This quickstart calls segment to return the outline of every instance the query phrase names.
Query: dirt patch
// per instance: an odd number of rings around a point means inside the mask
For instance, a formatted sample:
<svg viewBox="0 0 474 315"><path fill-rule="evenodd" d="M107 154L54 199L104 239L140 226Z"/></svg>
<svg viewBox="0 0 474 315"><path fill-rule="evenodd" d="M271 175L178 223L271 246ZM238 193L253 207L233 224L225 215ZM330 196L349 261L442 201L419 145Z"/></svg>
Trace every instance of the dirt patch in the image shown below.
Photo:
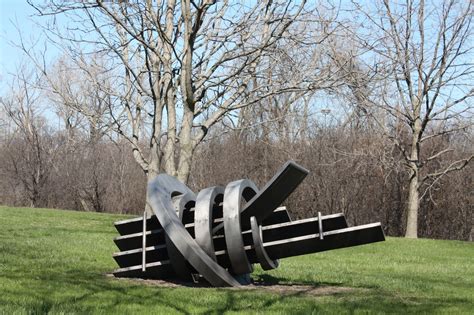
<svg viewBox="0 0 474 315"><path fill-rule="evenodd" d="M346 287L338 286L328 286L324 285L318 286L314 286L295 284L280 284L264 285L258 284L256 285L252 284L241 288L244 289L252 289L266 291L283 295L287 295L288 294L292 295L299 294L315 296L332 295L337 294L344 293L356 290L355 288Z"/></svg>
<svg viewBox="0 0 474 315"><path fill-rule="evenodd" d="M349 287L325 285L315 286L300 284L269 284L262 282L258 282L253 284L239 287L227 288L225 289L236 290L259 290L282 295L301 295L320 296L340 294L358 290L362 290L363 289ZM205 283L198 283L174 281L157 280L133 278L115 278L112 274L107 274L108 277L111 277L120 281L127 281L138 284L168 288L192 287L197 288L213 288Z"/></svg>

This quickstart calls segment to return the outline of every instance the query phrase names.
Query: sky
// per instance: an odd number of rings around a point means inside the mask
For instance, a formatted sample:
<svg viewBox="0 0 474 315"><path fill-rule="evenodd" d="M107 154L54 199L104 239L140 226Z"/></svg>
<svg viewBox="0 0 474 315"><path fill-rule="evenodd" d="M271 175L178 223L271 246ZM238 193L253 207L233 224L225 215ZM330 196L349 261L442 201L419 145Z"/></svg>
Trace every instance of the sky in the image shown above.
<svg viewBox="0 0 474 315"><path fill-rule="evenodd" d="M12 75L19 66L23 63L27 64L28 59L21 50L14 46L19 44L19 29L26 44L39 40L39 44L44 43L41 28L37 26L33 20L34 16L38 12L28 4L25 0L0 0L0 98L8 94ZM42 108L42 114L52 125L60 124L61 120L54 112L52 108L47 106ZM59 54L59 50L49 44L47 58L52 59Z"/></svg>
<svg viewBox="0 0 474 315"><path fill-rule="evenodd" d="M39 43L44 42L41 28L34 24L43 19L48 19L48 17L43 18L35 16L38 12L29 5L26 0L0 0L0 96L7 94L11 74L16 72L16 70L22 62L28 62L28 58L24 54L15 44L19 44L19 31L15 25L19 27L23 39L28 43L40 39ZM51 60L60 53L53 45L48 45L48 52L47 57ZM49 120L54 119L52 113L46 113ZM37 1L39 4L43 1Z"/></svg>
<svg viewBox="0 0 474 315"><path fill-rule="evenodd" d="M7 91L11 73L15 73L15 69L24 61L28 60L19 48L13 46L19 43L19 31L15 26L16 24L19 28L22 36L27 43L38 39L41 44L43 36L41 28L37 26L33 20L34 16L37 12L24 0L0 0L0 97ZM59 54L59 50L52 45L48 45L48 52L47 57L51 60ZM36 17L36 21L48 18L40 18ZM57 21L60 23L61 16Z"/></svg>
<svg viewBox="0 0 474 315"><path fill-rule="evenodd" d="M27 60L21 50L13 46L19 43L19 32L15 24L19 28L26 42L30 42L39 38L41 41L41 37L42 32L39 27L35 25L32 18L37 12L24 0L0 0L0 92L4 92L7 86L9 74L14 73L16 68L22 63L20 62ZM50 56L54 54L54 47L48 47L51 51Z"/></svg>
<svg viewBox="0 0 474 315"><path fill-rule="evenodd" d="M0 80L0 84L4 87L7 74L13 72L15 68L21 60L21 54L18 49L12 47L11 42L15 42L18 37L18 32L14 26L15 22L26 33L31 33L33 28L33 24L28 17L34 13L33 9L24 1L12 0L0 0Z"/></svg>

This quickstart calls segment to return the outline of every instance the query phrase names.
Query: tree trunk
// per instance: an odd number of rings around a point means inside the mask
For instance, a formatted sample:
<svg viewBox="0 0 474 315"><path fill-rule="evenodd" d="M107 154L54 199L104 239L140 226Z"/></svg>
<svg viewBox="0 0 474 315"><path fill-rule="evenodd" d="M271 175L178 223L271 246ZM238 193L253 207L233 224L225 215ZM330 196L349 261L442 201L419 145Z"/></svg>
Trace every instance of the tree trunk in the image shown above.
<svg viewBox="0 0 474 315"><path fill-rule="evenodd" d="M148 202L149 197L148 194L148 186L153 179L160 173L160 157L155 147L152 147L152 153L149 160L148 169L146 173L147 178L146 197L145 211L148 215L152 215L153 211L151 207Z"/></svg>
<svg viewBox="0 0 474 315"><path fill-rule="evenodd" d="M422 135L422 123L420 118L421 110L421 106L420 102L416 102L413 106L413 112L412 117L414 117L412 129L412 134L410 155L408 161L408 165L410 170L409 187L407 210L407 221L405 237L410 238L417 238L418 218L418 212L420 203L419 198L419 177L420 165L419 163L421 144L420 140Z"/></svg>
<svg viewBox="0 0 474 315"><path fill-rule="evenodd" d="M150 170L147 174L147 181L146 194L146 198L145 211L147 214L148 215L152 215L153 213L153 211L149 203L148 202L149 198L148 191L148 186L151 181L157 176L159 172L158 171Z"/></svg>
<svg viewBox="0 0 474 315"><path fill-rule="evenodd" d="M193 155L194 151L191 143L189 143L181 147L179 166L177 173L177 176L178 180L179 180L185 184L187 184L191 170L192 160Z"/></svg>
<svg viewBox="0 0 474 315"><path fill-rule="evenodd" d="M407 221L405 237L410 238L417 238L418 217L419 203L420 205L419 198L418 182L419 180L418 171L418 167L415 163L411 163L411 168L412 168L409 185L409 189L407 211Z"/></svg>
<svg viewBox="0 0 474 315"><path fill-rule="evenodd" d="M180 147L178 167L177 174L178 179L185 184L187 184L191 170L194 151L198 142L192 138L191 132L193 123L194 115L193 111L188 107L184 108L184 113L182 123L182 127L180 133Z"/></svg>

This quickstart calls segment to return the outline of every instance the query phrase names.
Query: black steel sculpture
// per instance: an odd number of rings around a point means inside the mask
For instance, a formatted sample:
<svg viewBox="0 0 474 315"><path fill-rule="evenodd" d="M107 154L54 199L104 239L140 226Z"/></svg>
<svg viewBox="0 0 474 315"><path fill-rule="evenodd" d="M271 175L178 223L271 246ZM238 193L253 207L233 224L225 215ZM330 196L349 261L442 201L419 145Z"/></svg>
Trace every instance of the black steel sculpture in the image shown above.
<svg viewBox="0 0 474 315"><path fill-rule="evenodd" d="M213 187L204 189L196 195L185 185L169 175L161 174L148 186L148 202L155 214L117 222L115 226L120 235L113 240L121 251L112 255L120 267L113 274L118 277L130 277L162 279L175 277L184 280L198 281L203 278L214 286L237 286L250 283L250 274L253 270L252 264L259 263L264 270L275 269L279 264L279 259L294 256L382 241L385 237L379 222L349 228L342 213L323 216L318 212L319 217L292 221L285 207L280 207L281 203L288 197L307 175L308 171L290 160L260 191L251 180L240 180L229 183L226 187Z"/></svg>

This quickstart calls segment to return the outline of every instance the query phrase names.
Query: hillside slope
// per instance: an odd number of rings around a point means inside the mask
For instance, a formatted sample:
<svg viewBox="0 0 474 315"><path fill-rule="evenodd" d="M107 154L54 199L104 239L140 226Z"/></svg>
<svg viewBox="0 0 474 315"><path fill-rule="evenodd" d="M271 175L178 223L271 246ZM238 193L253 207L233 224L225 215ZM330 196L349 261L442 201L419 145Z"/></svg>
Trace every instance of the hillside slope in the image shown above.
<svg viewBox="0 0 474 315"><path fill-rule="evenodd" d="M116 248L112 240L116 233L112 223L127 216L43 209L0 207L0 313L90 313L135 314L185 313L216 314L241 312L298 313L365 313L370 312L421 313L470 313L474 308L474 243L454 241L416 240L389 238L386 242L282 260L279 269L269 272L262 272L258 267L254 275L255 280L281 284L280 291L266 289L246 290L157 286L144 281L119 280L106 275L117 266L111 257ZM305 285L304 290L291 290L289 284Z"/></svg>

